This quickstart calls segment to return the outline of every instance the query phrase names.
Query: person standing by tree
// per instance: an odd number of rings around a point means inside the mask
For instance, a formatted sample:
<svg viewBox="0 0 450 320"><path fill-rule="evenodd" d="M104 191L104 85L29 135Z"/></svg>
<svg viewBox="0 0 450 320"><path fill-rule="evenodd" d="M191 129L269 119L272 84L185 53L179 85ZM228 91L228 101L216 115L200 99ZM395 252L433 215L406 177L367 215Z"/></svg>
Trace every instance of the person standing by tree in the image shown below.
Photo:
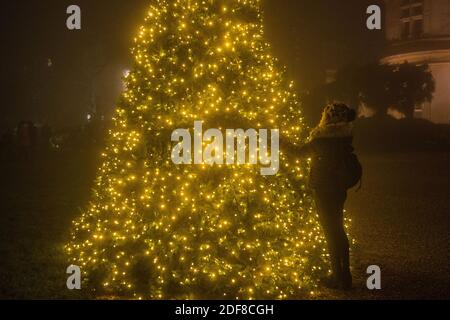
<svg viewBox="0 0 450 320"><path fill-rule="evenodd" d="M309 142L300 148L290 145L283 141L282 146L288 148L291 154L302 157L308 156L312 157L312 162L310 174L310 186L313 191L314 197L320 220L328 245L333 275L325 281L329 287L347 290L352 288L352 277L350 269L349 248L349 241L344 226L343 212L348 190L357 185L361 181L362 169L360 162L354 153L353 143L352 123L356 118L356 112L344 104L332 104L325 108L320 123L311 133Z"/></svg>

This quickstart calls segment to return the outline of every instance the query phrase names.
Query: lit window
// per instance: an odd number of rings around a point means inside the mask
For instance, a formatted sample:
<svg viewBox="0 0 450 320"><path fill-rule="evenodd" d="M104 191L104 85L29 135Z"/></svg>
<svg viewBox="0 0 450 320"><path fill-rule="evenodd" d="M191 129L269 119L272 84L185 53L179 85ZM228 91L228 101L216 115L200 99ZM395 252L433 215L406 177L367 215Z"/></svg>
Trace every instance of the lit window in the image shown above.
<svg viewBox="0 0 450 320"><path fill-rule="evenodd" d="M412 37L417 38L421 36L424 32L423 18L424 6L423 7L424 0L402 0L401 5L401 39L407 39Z"/></svg>

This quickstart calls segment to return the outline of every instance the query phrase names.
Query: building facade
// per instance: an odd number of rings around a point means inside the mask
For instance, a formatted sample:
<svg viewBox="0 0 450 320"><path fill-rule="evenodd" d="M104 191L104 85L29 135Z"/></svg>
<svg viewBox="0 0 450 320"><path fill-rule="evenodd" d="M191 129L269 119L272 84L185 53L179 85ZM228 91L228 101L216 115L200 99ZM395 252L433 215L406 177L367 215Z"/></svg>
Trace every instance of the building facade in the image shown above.
<svg viewBox="0 0 450 320"><path fill-rule="evenodd" d="M450 0L385 0L386 4L385 11L386 15L385 20L386 35L389 42L388 52L382 62L389 64L400 64L406 61L417 64L428 63L436 82L436 89L433 101L417 108L416 116L437 123L450 123Z"/></svg>

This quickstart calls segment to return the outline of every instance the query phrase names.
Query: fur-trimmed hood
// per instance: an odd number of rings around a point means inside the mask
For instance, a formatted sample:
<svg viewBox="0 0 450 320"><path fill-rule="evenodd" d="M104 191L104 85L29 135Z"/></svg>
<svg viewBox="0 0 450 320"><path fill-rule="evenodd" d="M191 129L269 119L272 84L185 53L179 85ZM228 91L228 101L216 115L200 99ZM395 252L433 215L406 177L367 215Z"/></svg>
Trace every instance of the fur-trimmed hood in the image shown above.
<svg viewBox="0 0 450 320"><path fill-rule="evenodd" d="M339 122L341 123L327 124L325 125L322 123L312 130L310 134L309 141L311 141L320 138L338 138L353 137L353 127L354 129L353 123L345 122Z"/></svg>

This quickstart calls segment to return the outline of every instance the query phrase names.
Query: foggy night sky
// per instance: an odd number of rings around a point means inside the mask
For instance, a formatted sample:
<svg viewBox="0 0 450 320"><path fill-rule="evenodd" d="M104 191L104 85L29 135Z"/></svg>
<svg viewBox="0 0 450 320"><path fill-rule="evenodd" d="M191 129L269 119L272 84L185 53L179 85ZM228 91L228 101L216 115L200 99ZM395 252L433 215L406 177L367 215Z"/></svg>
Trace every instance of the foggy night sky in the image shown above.
<svg viewBox="0 0 450 320"><path fill-rule="evenodd" d="M131 60L130 48L134 37L145 16L150 0L3 0L0 5L1 37L2 87L0 135L7 126L14 126L21 120L31 120L37 122L49 122L54 128L80 124L84 121L89 109L88 79L95 78L96 93L99 111L108 115L113 108L122 89L121 77ZM366 8L371 4L380 4L381 0L265 0L265 24L267 37L272 46L273 53L287 68L289 76L294 80L299 90L306 89L324 80L326 69L335 68L351 62L362 63L376 59L383 52L383 32L366 30ZM66 8L72 4L80 5L82 12L82 31L69 31L66 27ZM102 71L95 77L96 70Z"/></svg>

